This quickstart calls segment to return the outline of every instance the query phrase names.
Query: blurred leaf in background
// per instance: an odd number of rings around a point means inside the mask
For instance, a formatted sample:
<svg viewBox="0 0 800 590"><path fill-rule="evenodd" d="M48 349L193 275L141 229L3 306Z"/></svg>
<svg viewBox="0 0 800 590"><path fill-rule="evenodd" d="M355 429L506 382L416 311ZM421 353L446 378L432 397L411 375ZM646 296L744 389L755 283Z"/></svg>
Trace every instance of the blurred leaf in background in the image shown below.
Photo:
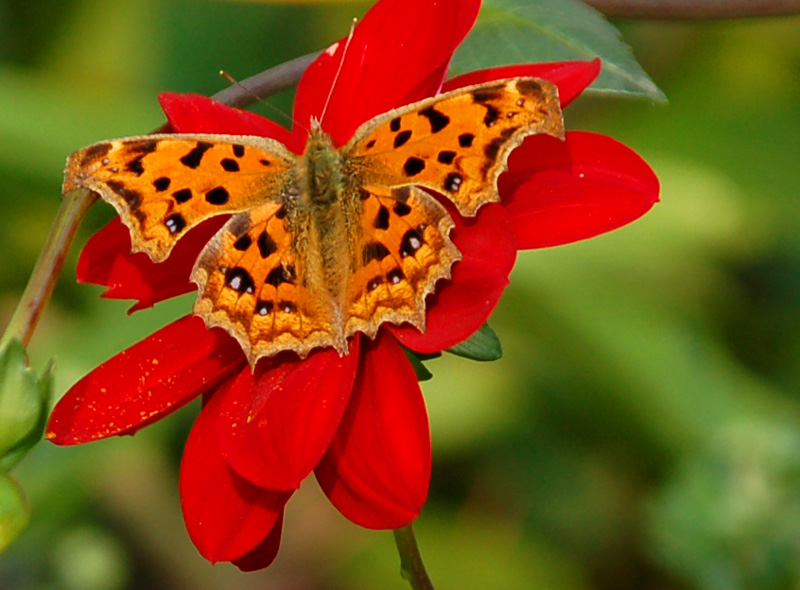
<svg viewBox="0 0 800 590"><path fill-rule="evenodd" d="M589 241L521 255L505 298L490 322L503 343L504 358L484 365L448 355L425 362L435 377L423 385L430 414L435 459L431 495L417 527L422 550L438 588L727 589L795 588L800 583L797 457L800 432L800 284L800 210L798 206L800 123L800 18L696 23L619 22L626 44L671 103L583 97L566 113L567 127L608 133L639 151L656 170L663 184L662 203L636 225ZM339 39L369 3L272 4L177 0L31 2L0 0L0 225L2 317L10 316L57 208L62 166L67 154L98 139L147 132L164 121L154 97L161 89L211 94L226 85L215 73L223 68L239 79ZM244 576L230 566L211 567L197 555L182 526L177 488L177 464L196 407L189 407L136 436L73 449L38 445L13 472L31 502L31 525L0 559L0 587L16 590L170 588L407 588L399 575L391 535L360 530L337 515L311 481L301 489L288 512L281 558L269 571ZM74 285L74 260L79 246L112 215L109 207L97 206L87 221L30 350L38 374L47 358L58 356L55 392L60 393L92 367L190 308L191 297L168 302L128 320L125 303L99 300L97 288ZM561 58L530 46L522 61ZM291 96L277 96L273 102L288 113ZM491 17L475 35L492 32ZM517 36L537 38L528 25ZM502 16L502 2L486 6Z"/></svg>

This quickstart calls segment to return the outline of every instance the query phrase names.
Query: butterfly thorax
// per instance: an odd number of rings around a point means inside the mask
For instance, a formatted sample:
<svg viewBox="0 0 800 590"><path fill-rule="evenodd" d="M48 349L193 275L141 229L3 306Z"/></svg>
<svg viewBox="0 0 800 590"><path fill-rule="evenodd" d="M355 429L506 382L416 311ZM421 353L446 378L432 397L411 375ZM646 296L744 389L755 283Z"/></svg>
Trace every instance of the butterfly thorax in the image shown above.
<svg viewBox="0 0 800 590"><path fill-rule="evenodd" d="M344 185L342 173L341 157L330 136L321 130L313 130L309 136L299 167L301 171L300 177L303 184L307 184L307 195L313 203L330 203L336 199Z"/></svg>
<svg viewBox="0 0 800 590"><path fill-rule="evenodd" d="M342 158L329 135L317 128L310 133L303 156L298 161L299 202L296 211L295 249L302 260L304 282L309 289L318 293L326 292L330 295L327 303L330 326L341 352L346 349L343 321L347 280L352 271L353 251L351 245L355 238L350 220L355 218L357 212L352 208L358 204L348 198L347 183L343 169Z"/></svg>

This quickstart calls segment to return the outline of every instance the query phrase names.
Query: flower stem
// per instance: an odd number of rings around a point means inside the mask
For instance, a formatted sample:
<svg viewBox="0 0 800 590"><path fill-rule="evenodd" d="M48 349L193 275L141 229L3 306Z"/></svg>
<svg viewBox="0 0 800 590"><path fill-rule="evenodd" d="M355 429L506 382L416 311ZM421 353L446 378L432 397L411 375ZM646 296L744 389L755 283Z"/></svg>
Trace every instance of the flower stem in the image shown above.
<svg viewBox="0 0 800 590"><path fill-rule="evenodd" d="M408 524L407 526L393 530L395 541L401 560L401 574L404 579L408 580L413 590L434 590L433 585L426 571L417 543L412 524Z"/></svg>
<svg viewBox="0 0 800 590"><path fill-rule="evenodd" d="M796 14L800 13L800 0L732 0L713 2L706 0L582 0L587 4L592 6L610 18L635 19L707 19L764 17Z"/></svg>
<svg viewBox="0 0 800 590"><path fill-rule="evenodd" d="M256 102L293 86L299 81L303 73L312 62L320 55L321 51L317 51L294 59L254 75L236 83L213 95L212 98L227 105L240 108Z"/></svg>
<svg viewBox="0 0 800 590"><path fill-rule="evenodd" d="M45 306L49 300L56 282L64 263L68 251L80 223L92 204L97 200L97 196L85 189L78 189L66 195L63 200L47 239L24 292L0 342L0 349L12 338L18 338L25 347L29 344L31 337Z"/></svg>

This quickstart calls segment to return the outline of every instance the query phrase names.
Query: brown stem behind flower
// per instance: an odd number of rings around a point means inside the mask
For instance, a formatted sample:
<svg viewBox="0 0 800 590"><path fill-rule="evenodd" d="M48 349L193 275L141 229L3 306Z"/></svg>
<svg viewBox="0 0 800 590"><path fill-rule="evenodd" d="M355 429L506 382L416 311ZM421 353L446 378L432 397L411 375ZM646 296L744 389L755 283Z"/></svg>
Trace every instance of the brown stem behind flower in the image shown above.
<svg viewBox="0 0 800 590"><path fill-rule="evenodd" d="M722 0L718 1L702 0L582 0L587 4L595 8L610 18L633 19L672 19L677 20L747 18L800 14L800 0Z"/></svg>

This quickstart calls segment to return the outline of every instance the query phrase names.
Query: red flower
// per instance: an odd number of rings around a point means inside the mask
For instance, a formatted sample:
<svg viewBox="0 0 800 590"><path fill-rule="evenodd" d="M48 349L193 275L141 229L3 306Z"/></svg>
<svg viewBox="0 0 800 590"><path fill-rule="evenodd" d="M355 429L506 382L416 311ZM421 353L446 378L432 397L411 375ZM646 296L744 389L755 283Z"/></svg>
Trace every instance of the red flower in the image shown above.
<svg viewBox="0 0 800 590"><path fill-rule="evenodd" d="M186 443L179 484L188 532L202 554L211 561L231 561L244 570L266 567L278 551L284 503L312 470L331 501L350 521L377 530L405 526L417 516L427 495L431 461L428 423L422 392L400 344L419 352L441 351L467 338L486 321L505 287L518 250L568 243L614 229L643 215L658 200L658 181L646 163L632 151L607 136L571 131L564 142L547 136L530 137L511 154L508 172L499 179L503 204L486 205L474 219L463 219L450 207L456 225L451 235L464 258L453 267L452 279L429 298L426 333L407 326L386 326L375 339L353 338L349 355L340 358L333 350L318 350L302 361L291 352L261 361L253 375L237 342L219 329L207 330L200 318L185 316L104 363L76 384L55 407L46 436L57 444L76 444L118 434L130 434L202 394L206 403ZM380 0L356 28L335 86L331 89L345 43L335 44L309 67L298 86L292 133L257 115L229 108L201 96L162 95L160 101L175 132L245 134L274 137L301 154L312 115L319 117L331 92L323 126L339 145L344 144L361 123L388 110L460 86L518 75L540 76L558 84L563 107L573 99L599 74L600 61L515 66L479 71L443 83L451 55L477 18L480 0ZM189 233L164 263L154 264L143 254L130 254L130 239L119 220L111 223L88 242L78 264L78 280L107 286L106 297L136 299L133 311L196 288L188 279L196 256L222 222L214 219Z"/></svg>

